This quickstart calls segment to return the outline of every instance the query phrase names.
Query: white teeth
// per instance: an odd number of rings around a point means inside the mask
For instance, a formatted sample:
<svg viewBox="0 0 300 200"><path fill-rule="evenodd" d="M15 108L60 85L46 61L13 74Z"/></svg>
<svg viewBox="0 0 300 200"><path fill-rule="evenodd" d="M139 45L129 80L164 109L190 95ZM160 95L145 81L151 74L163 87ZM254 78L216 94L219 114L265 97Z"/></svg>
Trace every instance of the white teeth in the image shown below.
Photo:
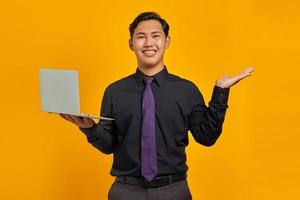
<svg viewBox="0 0 300 200"><path fill-rule="evenodd" d="M153 50L147 50L142 52L145 54L151 56L155 54L155 51Z"/></svg>

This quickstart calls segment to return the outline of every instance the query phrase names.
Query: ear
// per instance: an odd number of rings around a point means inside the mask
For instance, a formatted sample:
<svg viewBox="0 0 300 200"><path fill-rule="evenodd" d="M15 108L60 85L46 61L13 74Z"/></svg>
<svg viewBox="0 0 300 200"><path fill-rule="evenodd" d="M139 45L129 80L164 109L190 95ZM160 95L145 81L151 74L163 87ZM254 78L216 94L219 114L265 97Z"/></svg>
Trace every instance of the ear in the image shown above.
<svg viewBox="0 0 300 200"><path fill-rule="evenodd" d="M131 50L132 51L133 51L133 47L132 40L130 37L129 42L129 47Z"/></svg>
<svg viewBox="0 0 300 200"><path fill-rule="evenodd" d="M165 47L166 49L169 48L171 40L170 42L170 36L167 36L166 41Z"/></svg>

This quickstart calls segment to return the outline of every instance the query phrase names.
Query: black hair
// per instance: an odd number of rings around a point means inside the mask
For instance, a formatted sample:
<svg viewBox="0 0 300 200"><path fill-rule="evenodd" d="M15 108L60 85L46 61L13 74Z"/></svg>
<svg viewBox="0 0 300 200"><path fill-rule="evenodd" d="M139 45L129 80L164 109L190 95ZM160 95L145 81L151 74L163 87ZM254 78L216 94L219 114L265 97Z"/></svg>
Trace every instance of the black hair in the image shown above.
<svg viewBox="0 0 300 200"><path fill-rule="evenodd" d="M168 36L169 30L169 24L162 18L161 17L158 13L154 12L144 12L140 14L139 14L129 26L130 38L132 38L134 31L138 25L141 21L150 20L152 19L155 20L159 21L162 26L162 28L164 32L166 37Z"/></svg>

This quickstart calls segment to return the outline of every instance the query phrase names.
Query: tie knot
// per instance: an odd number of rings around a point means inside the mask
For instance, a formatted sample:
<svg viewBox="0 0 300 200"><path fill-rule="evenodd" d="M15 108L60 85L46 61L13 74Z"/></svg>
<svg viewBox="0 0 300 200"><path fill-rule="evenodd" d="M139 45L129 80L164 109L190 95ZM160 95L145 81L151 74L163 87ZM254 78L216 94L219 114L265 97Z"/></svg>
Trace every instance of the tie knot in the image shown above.
<svg viewBox="0 0 300 200"><path fill-rule="evenodd" d="M154 79L154 77L145 77L144 80L146 84L146 85L150 85Z"/></svg>

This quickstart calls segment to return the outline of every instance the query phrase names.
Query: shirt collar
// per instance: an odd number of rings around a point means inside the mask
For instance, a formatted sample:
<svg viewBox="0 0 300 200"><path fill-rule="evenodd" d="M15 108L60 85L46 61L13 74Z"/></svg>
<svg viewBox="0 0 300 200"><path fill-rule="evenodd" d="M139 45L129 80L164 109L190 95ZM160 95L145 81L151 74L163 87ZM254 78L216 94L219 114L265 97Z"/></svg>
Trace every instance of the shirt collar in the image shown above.
<svg viewBox="0 0 300 200"><path fill-rule="evenodd" d="M163 82L167 79L168 73L166 66L164 66L164 68L159 72L154 75L153 74L154 79L159 86L161 86L162 83L163 85ZM143 79L148 75L146 75L138 68L136 69L135 78L138 85L144 84L143 83Z"/></svg>

